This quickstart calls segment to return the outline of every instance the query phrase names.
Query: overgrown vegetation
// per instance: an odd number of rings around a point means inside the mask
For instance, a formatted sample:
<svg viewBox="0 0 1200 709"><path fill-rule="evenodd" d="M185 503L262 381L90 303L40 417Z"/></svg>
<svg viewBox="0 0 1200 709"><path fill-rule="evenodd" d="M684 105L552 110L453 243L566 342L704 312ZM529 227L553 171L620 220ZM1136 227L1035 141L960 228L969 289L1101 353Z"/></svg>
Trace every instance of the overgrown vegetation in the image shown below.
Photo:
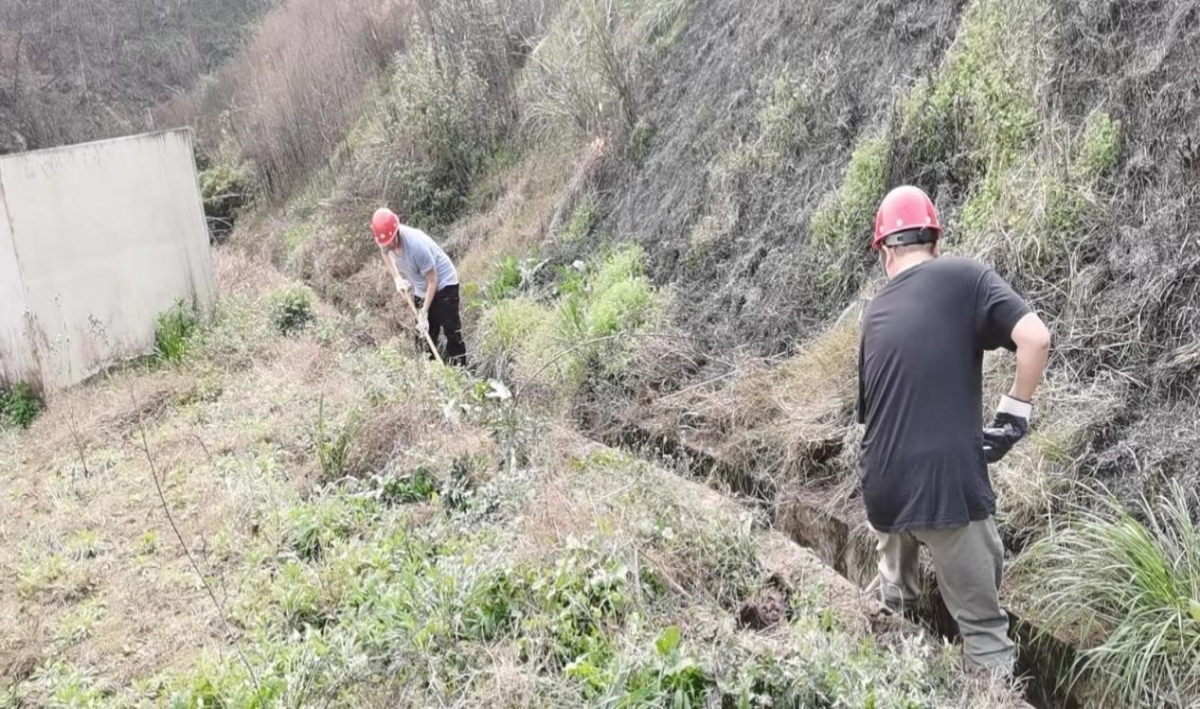
<svg viewBox="0 0 1200 709"><path fill-rule="evenodd" d="M1046 629L1081 638L1083 645L1071 681L1087 670L1088 686L1105 706L1189 706L1200 693L1200 528L1193 512L1197 507L1196 493L1173 480L1158 498L1143 501L1131 512L1111 498L1099 510L1077 509L1023 555L1017 568L1026 603Z"/></svg>
<svg viewBox="0 0 1200 709"><path fill-rule="evenodd" d="M491 375L508 381L520 391L560 405L569 405L589 378L618 377L629 363L634 339L655 321L661 311L660 299L643 272L643 253L637 247L612 250L590 266L561 268L554 289L495 301L484 306L477 336L479 349Z"/></svg>
<svg viewBox="0 0 1200 709"><path fill-rule="evenodd" d="M11 386L0 385L0 429L12 427L21 428L28 428L41 412L43 405L40 397L31 385L27 382L19 382Z"/></svg>
<svg viewBox="0 0 1200 709"><path fill-rule="evenodd" d="M189 349L190 343L200 323L194 307L190 304L180 300L172 308L158 316L155 323L155 353L160 360L167 363L177 364L183 359Z"/></svg>

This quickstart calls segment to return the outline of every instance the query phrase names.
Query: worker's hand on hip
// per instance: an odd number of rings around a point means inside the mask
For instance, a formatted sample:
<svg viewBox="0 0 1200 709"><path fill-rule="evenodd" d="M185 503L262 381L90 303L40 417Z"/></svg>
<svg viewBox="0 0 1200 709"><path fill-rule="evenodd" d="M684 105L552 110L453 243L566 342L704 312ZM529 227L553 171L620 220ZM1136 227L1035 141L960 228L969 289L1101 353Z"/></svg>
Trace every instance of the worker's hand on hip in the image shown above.
<svg viewBox="0 0 1200 709"><path fill-rule="evenodd" d="M993 422L990 427L985 427L983 433L985 457L988 463L999 462L1028 432L1032 406L1029 402L1022 401L1009 396L1003 396L999 405Z"/></svg>
<svg viewBox="0 0 1200 709"><path fill-rule="evenodd" d="M429 327L428 314L422 311L418 315L416 326L417 332L422 335L427 335L429 332Z"/></svg>
<svg viewBox="0 0 1200 709"><path fill-rule="evenodd" d="M408 282L400 276L395 276L394 279L395 288L397 293L403 296L408 294L410 288Z"/></svg>

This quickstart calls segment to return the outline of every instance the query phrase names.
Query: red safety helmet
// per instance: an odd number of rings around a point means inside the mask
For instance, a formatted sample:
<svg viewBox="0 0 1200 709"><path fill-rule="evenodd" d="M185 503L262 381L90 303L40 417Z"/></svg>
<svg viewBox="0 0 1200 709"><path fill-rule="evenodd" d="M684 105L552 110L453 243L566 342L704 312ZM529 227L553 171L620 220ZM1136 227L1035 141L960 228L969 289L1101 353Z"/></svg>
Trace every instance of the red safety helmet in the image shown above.
<svg viewBox="0 0 1200 709"><path fill-rule="evenodd" d="M892 245L900 245L916 243L930 243L940 238L943 232L933 203L925 192L914 186L901 186L894 189L885 196L877 213L872 248L878 250L890 236L906 232L915 232L912 237L903 239Z"/></svg>
<svg viewBox="0 0 1200 709"><path fill-rule="evenodd" d="M371 226L375 241L380 247L385 248L392 246L395 242L400 223L398 216L388 208L381 208L373 215Z"/></svg>

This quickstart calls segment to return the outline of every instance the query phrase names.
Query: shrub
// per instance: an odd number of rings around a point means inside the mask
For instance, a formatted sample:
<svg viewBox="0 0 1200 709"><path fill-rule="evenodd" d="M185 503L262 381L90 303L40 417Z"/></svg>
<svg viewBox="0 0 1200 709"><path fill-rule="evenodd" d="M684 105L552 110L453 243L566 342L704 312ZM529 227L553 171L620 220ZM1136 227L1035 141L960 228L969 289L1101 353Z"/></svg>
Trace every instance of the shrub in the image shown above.
<svg viewBox="0 0 1200 709"><path fill-rule="evenodd" d="M179 300L172 308L157 317L155 331L155 354L162 362L176 363L181 362L188 350L193 336L196 332L199 325L199 320L193 307Z"/></svg>
<svg viewBox="0 0 1200 709"><path fill-rule="evenodd" d="M0 387L0 428L14 427L23 429L29 427L42 410L43 404L35 389L27 382L19 382L10 388Z"/></svg>
<svg viewBox="0 0 1200 709"><path fill-rule="evenodd" d="M1198 507L1197 493L1172 480L1165 493L1153 502L1143 499L1130 514L1115 501L1106 501L1095 511L1079 509L1021 556L1014 571L1032 613L1049 631L1077 633L1084 641L1076 666L1075 679L1088 670L1090 685L1095 684L1102 698L1115 706L1185 706L1200 694L1200 525L1189 511Z"/></svg>
<svg viewBox="0 0 1200 709"><path fill-rule="evenodd" d="M199 176L200 189L205 213L211 233L218 238L230 232L238 218L253 202L255 189L253 172L246 166L231 167L225 164L218 164L201 172Z"/></svg>
<svg viewBox="0 0 1200 709"><path fill-rule="evenodd" d="M308 288L297 284L292 284L279 289L271 295L269 306L270 319L276 330L286 336L291 336L303 330L316 319L312 297Z"/></svg>

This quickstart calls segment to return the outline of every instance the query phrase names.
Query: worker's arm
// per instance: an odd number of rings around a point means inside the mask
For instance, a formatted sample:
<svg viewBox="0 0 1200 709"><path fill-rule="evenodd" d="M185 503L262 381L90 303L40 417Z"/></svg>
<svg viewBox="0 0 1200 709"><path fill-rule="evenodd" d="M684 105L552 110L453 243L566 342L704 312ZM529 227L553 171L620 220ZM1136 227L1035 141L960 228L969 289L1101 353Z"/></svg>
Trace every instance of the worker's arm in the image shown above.
<svg viewBox="0 0 1200 709"><path fill-rule="evenodd" d="M995 463L1004 457L1029 431L1033 396L1040 382L1047 363L1052 334L1036 314L1026 313L1013 328L1010 337L1016 349L1016 377L1009 394L1002 397L992 424L983 431L985 459L990 463Z"/></svg>
<svg viewBox="0 0 1200 709"><path fill-rule="evenodd" d="M1051 333L1041 319L1034 313L1028 313L1018 321L1011 334L1012 341L1016 346L1016 377L1008 396L1024 402L1031 402L1047 365L1051 342Z"/></svg>
<svg viewBox="0 0 1200 709"><path fill-rule="evenodd" d="M427 286L422 308L423 314L428 315L434 298L438 290L439 285L438 276L436 268L432 268L425 274Z"/></svg>
<svg viewBox="0 0 1200 709"><path fill-rule="evenodd" d="M387 270L393 279L397 293L403 294L407 294L410 287L407 282L400 274L391 256L386 251L381 251L381 255Z"/></svg>

